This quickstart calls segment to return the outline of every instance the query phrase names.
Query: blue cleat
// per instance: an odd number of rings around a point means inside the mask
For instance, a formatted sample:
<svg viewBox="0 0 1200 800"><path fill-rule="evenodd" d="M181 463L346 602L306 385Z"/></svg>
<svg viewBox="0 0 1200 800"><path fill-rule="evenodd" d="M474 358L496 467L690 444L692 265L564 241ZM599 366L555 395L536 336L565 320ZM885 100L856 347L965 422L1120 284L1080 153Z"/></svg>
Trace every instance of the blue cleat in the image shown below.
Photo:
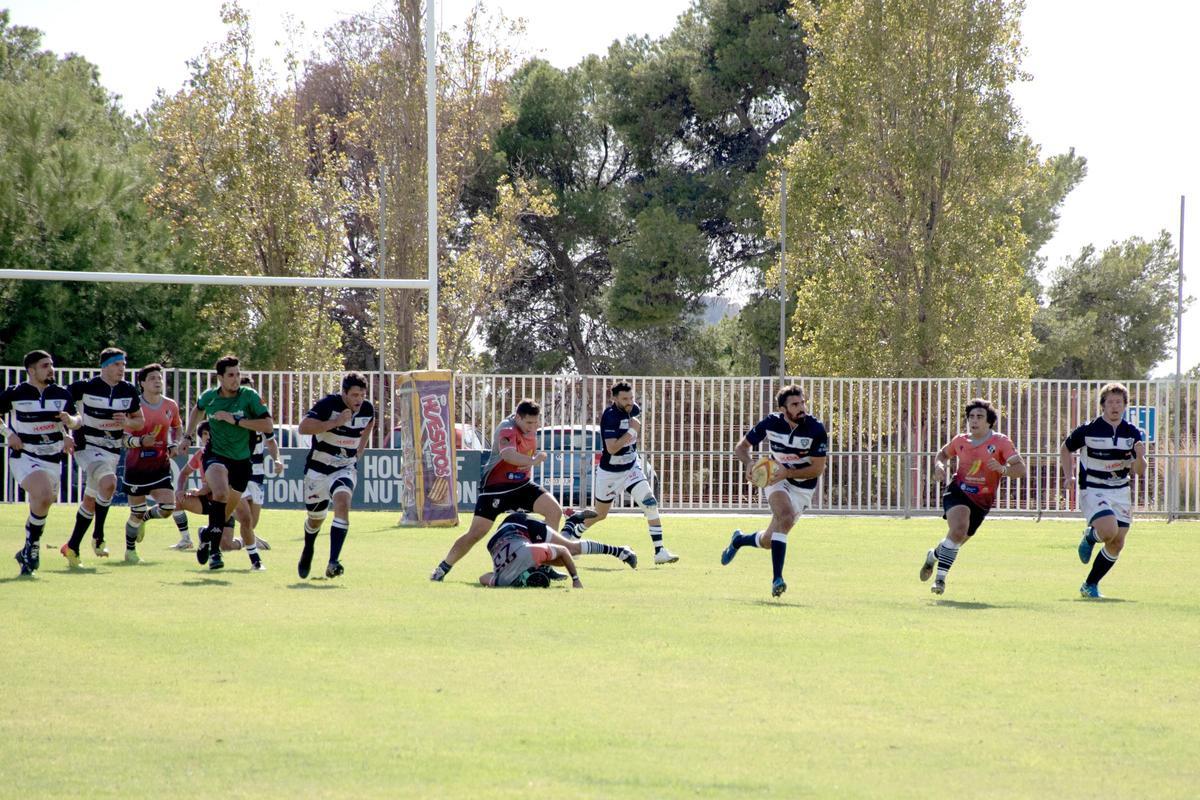
<svg viewBox="0 0 1200 800"><path fill-rule="evenodd" d="M772 597L779 597L787 590L787 583L781 578L773 580L772 587Z"/></svg>
<svg viewBox="0 0 1200 800"><path fill-rule="evenodd" d="M1080 588L1080 594L1082 598L1089 599L1103 599L1104 596L1100 593L1098 584L1090 584L1085 582Z"/></svg>
<svg viewBox="0 0 1200 800"><path fill-rule="evenodd" d="M731 536L730 543L724 550L721 555L720 561L723 566L727 565L732 562L739 548L735 544L736 539L743 534L740 529L735 529Z"/></svg>
<svg viewBox="0 0 1200 800"><path fill-rule="evenodd" d="M1086 565L1090 562L1094 547L1096 542L1091 539L1092 528L1088 527L1085 531L1078 547L1078 555L1081 562Z"/></svg>

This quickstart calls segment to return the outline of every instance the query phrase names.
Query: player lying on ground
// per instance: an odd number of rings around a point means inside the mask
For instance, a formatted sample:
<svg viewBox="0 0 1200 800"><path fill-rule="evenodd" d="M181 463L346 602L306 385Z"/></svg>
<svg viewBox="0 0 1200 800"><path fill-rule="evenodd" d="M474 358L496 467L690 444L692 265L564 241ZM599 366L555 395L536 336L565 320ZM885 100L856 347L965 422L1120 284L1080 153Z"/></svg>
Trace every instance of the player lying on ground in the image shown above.
<svg viewBox="0 0 1200 800"><path fill-rule="evenodd" d="M492 587L548 587L551 579L543 568L553 566L564 567L571 576L573 588L582 588L569 545L560 535L541 522L519 513L508 516L489 541L487 547L493 563L493 570L480 576L479 581L482 585Z"/></svg>

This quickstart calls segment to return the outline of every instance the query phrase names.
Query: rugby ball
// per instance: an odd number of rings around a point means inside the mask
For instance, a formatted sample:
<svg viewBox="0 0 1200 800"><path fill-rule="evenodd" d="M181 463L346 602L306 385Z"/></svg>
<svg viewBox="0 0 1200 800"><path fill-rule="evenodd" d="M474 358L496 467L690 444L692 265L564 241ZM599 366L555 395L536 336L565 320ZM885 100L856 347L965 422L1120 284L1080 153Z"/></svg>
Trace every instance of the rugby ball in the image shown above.
<svg viewBox="0 0 1200 800"><path fill-rule="evenodd" d="M768 457L763 457L752 466L750 476L751 483L759 488L765 488L773 476L777 468L776 463Z"/></svg>

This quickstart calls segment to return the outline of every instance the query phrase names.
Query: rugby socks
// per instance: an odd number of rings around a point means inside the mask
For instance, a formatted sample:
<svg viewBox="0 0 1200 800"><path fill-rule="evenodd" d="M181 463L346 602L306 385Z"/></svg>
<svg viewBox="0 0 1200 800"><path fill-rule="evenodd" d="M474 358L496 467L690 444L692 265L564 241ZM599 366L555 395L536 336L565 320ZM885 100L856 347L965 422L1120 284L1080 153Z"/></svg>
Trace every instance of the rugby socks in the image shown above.
<svg viewBox="0 0 1200 800"><path fill-rule="evenodd" d="M757 539L759 532L742 533L741 535L733 537L732 542L736 550L746 546L757 546Z"/></svg>
<svg viewBox="0 0 1200 800"><path fill-rule="evenodd" d="M137 542L137 534L141 523L135 523L131 517L125 524L125 544L127 550L135 550Z"/></svg>
<svg viewBox="0 0 1200 800"><path fill-rule="evenodd" d="M649 532L653 547L656 554L663 548L663 537L661 521L649 524Z"/></svg>
<svg viewBox="0 0 1200 800"><path fill-rule="evenodd" d="M773 533L771 536L771 551L773 574L773 579L778 580L782 579L782 572L786 555L787 537L787 533Z"/></svg>
<svg viewBox="0 0 1200 800"><path fill-rule="evenodd" d="M1086 580L1086 584L1097 585L1100 581L1111 569L1118 559L1118 555L1110 555L1106 549L1102 548L1094 560L1090 571Z"/></svg>
<svg viewBox="0 0 1200 800"><path fill-rule="evenodd" d="M1086 531L1085 536L1086 541L1090 544L1093 545L1100 543L1100 539L1096 536L1094 527L1089 526Z"/></svg>
<svg viewBox="0 0 1200 800"><path fill-rule="evenodd" d="M258 552L257 543L248 545L244 548L253 566L259 566L261 563L261 558Z"/></svg>
<svg viewBox="0 0 1200 800"><path fill-rule="evenodd" d="M222 530L226 527L225 506L224 501L219 501L214 499L210 501L208 508L208 527L217 533L218 541Z"/></svg>
<svg viewBox="0 0 1200 800"><path fill-rule="evenodd" d="M27 519L26 527L27 539L26 546L31 552L40 547L40 542L46 521L46 517L37 515L31 511Z"/></svg>
<svg viewBox="0 0 1200 800"><path fill-rule="evenodd" d="M334 516L330 530L330 562L337 562L340 557L340 553L348 533L349 521Z"/></svg>
<svg viewBox="0 0 1200 800"><path fill-rule="evenodd" d="M451 571L452 565L444 560L439 563L433 574L433 579L440 580Z"/></svg>
<svg viewBox="0 0 1200 800"><path fill-rule="evenodd" d="M82 540L93 520L94 514L81 505L77 510L76 520L74 529L68 542L68 547L78 555L80 551Z"/></svg>
<svg viewBox="0 0 1200 800"><path fill-rule="evenodd" d="M94 518L93 540L96 542L103 542L105 538L104 531L105 522L111 503L111 498L106 499L99 497L95 497L96 507Z"/></svg>
<svg viewBox="0 0 1200 800"><path fill-rule="evenodd" d="M944 581L948 571L954 563L959 550L959 545L946 538L936 546L934 553L938 565L937 572L937 579Z"/></svg>
<svg viewBox="0 0 1200 800"><path fill-rule="evenodd" d="M618 546L608 545L592 540L581 539L578 543L581 549L581 555L586 555L601 554L605 555L618 556L622 548Z"/></svg>
<svg viewBox="0 0 1200 800"><path fill-rule="evenodd" d="M176 525L180 533L182 539L190 539L189 524L187 513L184 511L177 511L171 516Z"/></svg>

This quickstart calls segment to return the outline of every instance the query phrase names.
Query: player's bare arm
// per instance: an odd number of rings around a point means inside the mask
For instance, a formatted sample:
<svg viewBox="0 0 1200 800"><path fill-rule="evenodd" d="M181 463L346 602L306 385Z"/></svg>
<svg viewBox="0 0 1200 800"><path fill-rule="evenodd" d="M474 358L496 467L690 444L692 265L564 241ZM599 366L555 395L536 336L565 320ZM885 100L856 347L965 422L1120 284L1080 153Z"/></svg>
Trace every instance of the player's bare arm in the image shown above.
<svg viewBox="0 0 1200 800"><path fill-rule="evenodd" d="M1145 475L1148 467L1148 463L1146 455L1146 448L1144 443L1139 441L1134 444L1134 451L1135 457L1130 466L1131 473L1136 476L1140 477Z"/></svg>

